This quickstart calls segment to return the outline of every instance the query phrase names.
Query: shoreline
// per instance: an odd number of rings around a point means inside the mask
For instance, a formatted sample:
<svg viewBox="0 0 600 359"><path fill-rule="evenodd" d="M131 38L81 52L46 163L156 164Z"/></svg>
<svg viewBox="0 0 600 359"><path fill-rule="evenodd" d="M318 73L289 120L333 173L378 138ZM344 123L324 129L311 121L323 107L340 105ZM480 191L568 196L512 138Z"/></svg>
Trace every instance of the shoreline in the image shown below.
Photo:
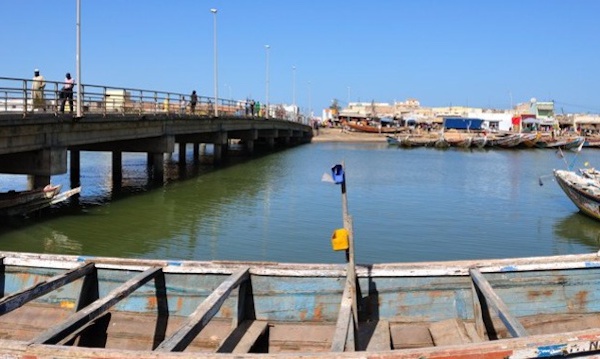
<svg viewBox="0 0 600 359"><path fill-rule="evenodd" d="M386 138L385 134L346 131L342 132L342 128L339 127L335 128L320 128L318 134L313 130L313 136L311 142L386 142Z"/></svg>

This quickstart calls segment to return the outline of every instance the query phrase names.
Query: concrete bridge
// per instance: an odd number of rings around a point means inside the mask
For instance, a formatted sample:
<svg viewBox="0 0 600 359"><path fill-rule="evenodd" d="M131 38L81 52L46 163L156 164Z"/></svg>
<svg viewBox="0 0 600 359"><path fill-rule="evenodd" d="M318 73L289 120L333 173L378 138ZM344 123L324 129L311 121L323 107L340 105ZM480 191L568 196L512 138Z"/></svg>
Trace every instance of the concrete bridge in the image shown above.
<svg viewBox="0 0 600 359"><path fill-rule="evenodd" d="M193 144L194 160L198 160L201 144L212 144L214 148L214 163L219 164L227 157L228 147L232 141L240 142L250 156L259 144L270 150L311 142L312 130L299 116L293 116L277 107L262 110L250 108L250 104L243 101L218 99L214 105L211 98L199 96L193 112L189 102L189 95L164 92L90 85L85 85L81 98L82 117L61 113L60 83L48 81L42 93L43 101L39 102L39 94L33 93L31 80L8 78L0 78L0 173L28 175L28 187L37 188L50 183L50 176L67 173L69 159L71 186L76 187L80 182L80 151L112 151L113 182L120 182L122 178L122 152L144 152L148 154L148 162L152 182L163 183L163 155L175 152L178 143L180 165L185 163L187 144ZM69 112L68 100L64 109Z"/></svg>

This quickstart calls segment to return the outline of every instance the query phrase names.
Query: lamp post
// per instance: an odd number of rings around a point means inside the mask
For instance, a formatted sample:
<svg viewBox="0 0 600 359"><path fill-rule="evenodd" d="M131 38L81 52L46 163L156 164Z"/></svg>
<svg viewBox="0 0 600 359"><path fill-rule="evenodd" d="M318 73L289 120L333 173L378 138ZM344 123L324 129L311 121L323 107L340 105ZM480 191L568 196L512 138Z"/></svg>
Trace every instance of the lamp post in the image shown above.
<svg viewBox="0 0 600 359"><path fill-rule="evenodd" d="M308 115L310 120L312 117L311 100L311 83L312 82L308 81Z"/></svg>
<svg viewBox="0 0 600 359"><path fill-rule="evenodd" d="M294 115L293 117L295 122L297 120L296 115L296 76L295 74L296 66L292 66L292 70L293 74L292 79L292 93L293 107Z"/></svg>
<svg viewBox="0 0 600 359"><path fill-rule="evenodd" d="M213 8L209 10L213 13L214 23L214 103L214 116L218 118L218 69L217 38L217 8Z"/></svg>
<svg viewBox="0 0 600 359"><path fill-rule="evenodd" d="M347 87L348 92L347 101L347 105L349 108L350 100L350 86Z"/></svg>
<svg viewBox="0 0 600 359"><path fill-rule="evenodd" d="M265 118L269 119L269 55L270 45L265 45L266 53L266 109Z"/></svg>
<svg viewBox="0 0 600 359"><path fill-rule="evenodd" d="M80 57L81 49L81 1L77 0L76 11L76 27L77 31L76 36L76 68L77 90L77 103L76 114L77 118L82 118L82 100L81 61L81 55Z"/></svg>

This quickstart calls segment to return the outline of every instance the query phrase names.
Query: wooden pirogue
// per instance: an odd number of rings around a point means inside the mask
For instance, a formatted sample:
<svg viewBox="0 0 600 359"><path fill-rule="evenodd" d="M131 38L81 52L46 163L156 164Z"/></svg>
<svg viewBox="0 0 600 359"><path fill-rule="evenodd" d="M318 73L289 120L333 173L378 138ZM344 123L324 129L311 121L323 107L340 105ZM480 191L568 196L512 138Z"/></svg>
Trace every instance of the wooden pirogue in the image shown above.
<svg viewBox="0 0 600 359"><path fill-rule="evenodd" d="M2 263L0 313L0 353L2 358L169 358L212 357L395 358L450 358L459 357L516 358L598 353L600 346L600 259L597 254L589 254L492 260L356 265L356 282L347 279L350 267L343 264L311 264L254 262L180 261L108 258L8 252L0 252ZM358 321L354 322L353 300L357 301Z"/></svg>

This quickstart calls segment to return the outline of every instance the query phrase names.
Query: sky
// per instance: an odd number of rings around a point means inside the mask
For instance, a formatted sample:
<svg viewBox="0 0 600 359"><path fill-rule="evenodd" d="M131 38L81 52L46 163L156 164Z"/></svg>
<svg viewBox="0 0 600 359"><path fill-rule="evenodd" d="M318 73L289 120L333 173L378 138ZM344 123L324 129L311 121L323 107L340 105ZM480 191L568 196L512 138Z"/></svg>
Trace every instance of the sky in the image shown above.
<svg viewBox="0 0 600 359"><path fill-rule="evenodd" d="M600 71L596 68L600 57L600 1L595 0L258 0L81 0L81 83L186 93L196 90L202 96L214 96L214 43L216 19L218 91L221 98L266 100L268 90L269 103L297 104L304 113L310 108L317 116L335 100L344 108L348 102L389 102L417 99L426 107L461 106L506 109L534 98L540 101L555 101L556 113L600 113ZM76 0L0 0L0 77L31 78L36 67L47 80L62 81L66 72L76 73Z"/></svg>

